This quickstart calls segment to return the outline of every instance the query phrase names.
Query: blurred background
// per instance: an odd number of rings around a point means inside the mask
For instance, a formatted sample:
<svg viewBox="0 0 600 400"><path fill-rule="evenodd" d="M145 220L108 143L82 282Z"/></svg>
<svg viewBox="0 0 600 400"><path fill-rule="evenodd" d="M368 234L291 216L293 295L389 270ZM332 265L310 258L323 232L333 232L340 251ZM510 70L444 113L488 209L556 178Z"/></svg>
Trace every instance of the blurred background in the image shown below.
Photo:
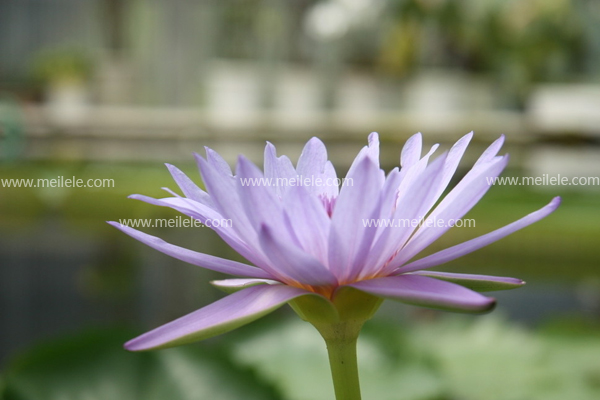
<svg viewBox="0 0 600 400"><path fill-rule="evenodd" d="M191 153L209 145L233 164L241 152L260 164L266 139L295 162L305 142L314 135L323 140L341 177L372 131L378 131L382 139L382 165L388 170L397 165L402 143L415 132L422 131L427 144L440 143L445 150L467 131L476 134L459 170L458 179L491 141L504 132L511 162L504 176L586 178L581 185L495 185L467 217L476 219L476 228L454 228L432 247L431 252L501 227L546 204L555 194L564 197L562 207L550 217L491 246L444 266L444 270L520 277L529 283L522 289L496 295L500 307L491 315L472 317L445 314L387 302L365 329L359 352L365 399L481 400L490 399L597 399L600 395L600 47L600 1L589 0L0 0L0 305L0 395L7 399L283 399L316 400L332 398L325 348L312 328L296 321L287 307L248 327L201 344L147 354L130 354L120 349L123 341L222 297L207 281L221 276L172 259L138 243L104 223L109 220L176 217L173 211L126 199L132 193L162 197L161 187L176 188L163 162L174 163L200 183ZM174 244L228 258L239 259L207 228L164 228L143 229ZM60 177L113 180L107 187L17 187L12 179L56 179Z"/></svg>

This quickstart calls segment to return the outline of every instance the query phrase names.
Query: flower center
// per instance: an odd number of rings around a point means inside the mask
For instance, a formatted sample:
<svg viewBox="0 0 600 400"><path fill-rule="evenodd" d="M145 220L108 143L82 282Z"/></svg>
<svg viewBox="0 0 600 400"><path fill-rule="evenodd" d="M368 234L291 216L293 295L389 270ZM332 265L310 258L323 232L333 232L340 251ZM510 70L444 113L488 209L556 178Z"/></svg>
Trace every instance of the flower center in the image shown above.
<svg viewBox="0 0 600 400"><path fill-rule="evenodd" d="M333 197L329 198L326 194L320 194L319 197L329 217L331 218L332 216L336 201L337 197Z"/></svg>

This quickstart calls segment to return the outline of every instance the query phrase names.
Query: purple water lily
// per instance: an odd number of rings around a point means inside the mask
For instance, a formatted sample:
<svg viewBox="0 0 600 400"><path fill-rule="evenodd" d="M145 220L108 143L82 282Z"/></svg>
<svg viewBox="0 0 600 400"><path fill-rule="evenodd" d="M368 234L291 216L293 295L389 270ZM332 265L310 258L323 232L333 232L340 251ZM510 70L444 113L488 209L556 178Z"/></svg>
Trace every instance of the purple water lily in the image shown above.
<svg viewBox="0 0 600 400"><path fill-rule="evenodd" d="M401 152L401 168L395 168L386 175L379 165L379 142L377 133L371 133L368 142L355 159L341 187L324 145L319 139L313 138L306 144L295 168L287 156L278 157L274 146L268 142L264 157L264 172L243 156L239 157L235 173L215 151L206 148L206 158L195 155L207 191L201 189L176 167L166 165L184 196L170 192L172 197L157 199L136 195L130 197L153 204L170 207L202 222L228 219L232 226L212 227L226 243L251 263L246 264L196 252L170 244L158 238L117 223L111 224L136 239L168 255L201 267L244 278L221 280L212 283L232 294L207 306L129 341L125 348L134 351L169 347L208 338L251 322L289 302L300 316L313 323L327 340L329 322L367 320L383 298L426 307L463 312L483 312L491 309L496 301L478 292L517 288L525 283L514 278L452 273L431 272L427 269L450 261L488 245L547 216L559 206L560 198L556 197L546 206L506 226L479 237L413 261L418 254L450 229L450 224L409 224L401 226L394 221L456 221L462 218L490 188L490 182L502 172L508 161L508 155L497 156L505 137L500 137L486 149L469 172L441 199L472 137L472 133L465 135L446 152L429 162L438 145L422 156L422 137L417 133L407 141ZM366 306L364 313L352 311Z"/></svg>

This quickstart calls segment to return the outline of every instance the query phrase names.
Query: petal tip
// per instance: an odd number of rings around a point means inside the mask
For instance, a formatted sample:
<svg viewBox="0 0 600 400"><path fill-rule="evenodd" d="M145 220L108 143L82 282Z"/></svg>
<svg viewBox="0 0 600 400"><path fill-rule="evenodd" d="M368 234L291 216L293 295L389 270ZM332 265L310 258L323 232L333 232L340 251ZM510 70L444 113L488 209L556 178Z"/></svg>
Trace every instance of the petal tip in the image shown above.
<svg viewBox="0 0 600 400"><path fill-rule="evenodd" d="M123 348L128 351L135 352L146 350L148 350L139 345L137 339L133 339L131 340L130 340L123 345Z"/></svg>
<svg viewBox="0 0 600 400"><path fill-rule="evenodd" d="M490 312L494 310L497 304L497 302L495 298L487 297L488 301L484 303L480 309L476 310L476 312L485 313Z"/></svg>
<svg viewBox="0 0 600 400"><path fill-rule="evenodd" d="M136 194L132 194L126 197L129 199L140 200L140 198L144 195Z"/></svg>

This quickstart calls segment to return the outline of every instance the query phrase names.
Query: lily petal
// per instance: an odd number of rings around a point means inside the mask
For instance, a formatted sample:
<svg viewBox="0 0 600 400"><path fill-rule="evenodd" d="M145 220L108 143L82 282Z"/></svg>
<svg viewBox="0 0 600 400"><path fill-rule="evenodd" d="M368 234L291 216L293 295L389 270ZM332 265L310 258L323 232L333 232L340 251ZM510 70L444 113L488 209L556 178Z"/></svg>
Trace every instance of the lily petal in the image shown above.
<svg viewBox="0 0 600 400"><path fill-rule="evenodd" d="M439 148L439 144L434 144L430 149L423 157L413 164L409 166L402 167L400 170L401 182L399 189L399 193L405 193L406 187L413 184L413 180L418 180L425 170L429 165L429 159L435 152Z"/></svg>
<svg viewBox="0 0 600 400"><path fill-rule="evenodd" d="M337 174L333 165L330 161L327 161L325 165L324 170L323 177L325 184L323 188L322 193L327 199L335 199L339 194L338 179Z"/></svg>
<svg viewBox="0 0 600 400"><path fill-rule="evenodd" d="M135 194L128 196L128 198L145 202L149 204L171 208L198 220L204 224L209 219L223 219L222 215L207 205L197 202L188 198L180 197L164 198L158 199L143 195Z"/></svg>
<svg viewBox="0 0 600 400"><path fill-rule="evenodd" d="M507 277L502 277L482 275L465 274L429 271L418 271L411 274L422 276L425 276L457 284L472 290L479 292L483 292L514 289L522 286L526 283L519 279Z"/></svg>
<svg viewBox="0 0 600 400"><path fill-rule="evenodd" d="M165 164L167 167L173 178L180 188L186 197L205 205L213 207L212 201L209 195L205 191L201 189L184 173L176 167L170 164Z"/></svg>
<svg viewBox="0 0 600 400"><path fill-rule="evenodd" d="M281 283L277 281L266 279L247 279L237 278L239 279L234 279L216 280L210 281L211 284L225 292L230 294L238 291L244 289L254 286L267 284L270 285L281 285Z"/></svg>
<svg viewBox="0 0 600 400"><path fill-rule="evenodd" d="M388 243L388 239L391 233L390 228L381 225L377 230L375 237L373 239L373 244L369 252L369 256L365 261L364 266L357 279L363 279L368 276L372 276L376 274L377 270L385 260L383 254L384 248ZM381 191L381 195L380 202L378 206L379 210L378 218L383 221L392 218L395 212L396 204L396 200L398 196L398 187L400 180L400 174L398 168L394 168L387 176L384 186Z"/></svg>
<svg viewBox="0 0 600 400"><path fill-rule="evenodd" d="M449 151L444 163L444 168L442 174L442 178L440 181L436 192L432 194L425 209L427 213L440 197L449 184L457 169L459 163L463 155L473 136L473 132L469 132L456 142Z"/></svg>
<svg viewBox="0 0 600 400"><path fill-rule="evenodd" d="M275 230L275 234L283 240L291 242L293 239L283 220L283 211L281 201L277 197L273 187L268 182L264 181L264 176L261 170L249 160L241 155L238 159L237 169L236 172L239 179L237 181L237 190L239 198L243 200L242 204L249 219L255 230L258 232L263 224L269 222L271 228ZM242 181L259 183L255 185L243 184Z"/></svg>
<svg viewBox="0 0 600 400"><path fill-rule="evenodd" d="M297 177L296 171L293 166L290 160L286 156L277 157L276 153L276 149L274 145L268 142L267 143L264 153L264 174L265 178L269 179L277 183L277 182L281 181L282 183L289 182ZM278 185L276 183L275 190L277 195L281 197L288 189L287 187Z"/></svg>
<svg viewBox="0 0 600 400"><path fill-rule="evenodd" d="M327 160L327 151L325 146L321 140L315 137L313 137L308 141L303 149L298 161L297 170L297 174L304 176L318 175L322 173L325 164Z"/></svg>
<svg viewBox="0 0 600 400"><path fill-rule="evenodd" d="M383 245L381 252L378 255L378 265L382 265L386 261L391 259L397 254L403 252L402 248L416 229L414 222L422 219L425 214L426 201L429 197L438 187L447 153L444 154L432 162L424 171L418 180L414 180L410 186L406 186L393 217L395 223L406 222L410 224L406 226L388 227L379 240L381 244L376 244L377 247ZM397 267L389 263L382 272L385 276Z"/></svg>
<svg viewBox="0 0 600 400"><path fill-rule="evenodd" d="M353 185L343 187L337 200L331 220L331 227L329 239L329 267L342 282L351 278L353 265L360 263L366 258L368 248L376 233L376 227L364 227L364 219L377 218L373 214L379 201L379 192L384 183L384 178L379 174L380 170L369 157L364 157L348 175L348 179L352 179Z"/></svg>
<svg viewBox="0 0 600 400"><path fill-rule="evenodd" d="M272 275L258 268L245 264L197 252L168 243L161 239L115 222L107 222L111 225L137 240L165 254L191 264L215 271L233 275L272 279Z"/></svg>
<svg viewBox="0 0 600 400"><path fill-rule="evenodd" d="M489 311L493 308L496 300L484 296L471 290L455 284L428 277L409 274L362 281L347 285L370 294L414 305L450 311L474 313Z"/></svg>
<svg viewBox="0 0 600 400"><path fill-rule="evenodd" d="M407 168L413 165L419 161L421 155L422 149L422 133L416 133L409 138L406 142L401 152L400 164L402 168Z"/></svg>
<svg viewBox="0 0 600 400"><path fill-rule="evenodd" d="M207 147L205 147L206 154L208 163L216 169L222 174L228 176L232 176L232 172L231 168L227 162L215 151ZM195 154L197 161L200 156L197 154Z"/></svg>
<svg viewBox="0 0 600 400"><path fill-rule="evenodd" d="M274 275L283 280L289 281L290 278L295 281L304 284L317 286L324 285L333 285L337 284L337 280L333 274L321 263L315 258L276 236L270 227L263 225L260 234L260 244L264 252L276 267L269 271Z"/></svg>
<svg viewBox="0 0 600 400"><path fill-rule="evenodd" d="M490 161L497 155L501 148L506 136L502 135L492 143L482 154L479 158L474 165L474 167Z"/></svg>
<svg viewBox="0 0 600 400"><path fill-rule="evenodd" d="M321 177L324 171L327 160L327 151L325 146L322 141L315 137L313 137L305 145L299 158L296 170L300 179L306 179L313 180ZM316 185L308 185L307 190L311 193L317 195L323 192L323 187Z"/></svg>
<svg viewBox="0 0 600 400"><path fill-rule="evenodd" d="M288 229L293 232L299 243L302 249L318 258L325 266L327 262L327 242L331 221L326 211L318 198L310 194L304 187L299 186L289 187L288 192L284 195L283 202L288 223Z"/></svg>
<svg viewBox="0 0 600 400"><path fill-rule="evenodd" d="M219 170L214 167L206 160L199 156L197 160L200 166L202 177L209 193L214 200L217 211L227 219L235 221L232 227L239 236L251 250L241 254L254 264L261 265L268 262L263 254L258 249L258 241L257 232L250 222L241 200L238 195L236 188L236 179Z"/></svg>
<svg viewBox="0 0 600 400"><path fill-rule="evenodd" d="M215 221L225 219L222 215L213 209L205 205L186 198L169 198L157 199L142 195L130 195L129 198L146 202L150 204L172 208L205 224L209 220ZM255 252L249 249L247 245L239 236L232 226L223 225L215 226L211 224L210 229L214 230L225 242L240 254L252 262L258 265L261 260L256 258Z"/></svg>
<svg viewBox="0 0 600 400"><path fill-rule="evenodd" d="M377 132L372 132L368 137L368 145L363 147L353 161L347 173L346 177L351 177L355 172L355 170L363 161L366 158L370 159L372 163L376 165L378 169L380 166L379 155L380 151L379 146L380 148L379 136Z"/></svg>
<svg viewBox="0 0 600 400"><path fill-rule="evenodd" d="M460 181L430 214L428 217L433 220L446 221L442 226L429 226L425 225L419 228L395 259L390 263L390 267L397 268L408 261L450 229L449 221L453 220L456 221L463 217L483 196L490 189L489 179L497 177L505 167L508 161L508 156L495 158L491 161L474 168Z"/></svg>
<svg viewBox="0 0 600 400"><path fill-rule="evenodd" d="M556 210L560 204L561 200L560 197L555 197L548 205L510 224L489 233L451 247L405 265L397 270L399 274L402 273L424 269L443 264L475 251L507 236L519 230L544 218Z"/></svg>
<svg viewBox="0 0 600 400"><path fill-rule="evenodd" d="M318 295L298 288L281 285L257 285L232 294L209 305L144 334L126 343L125 348L131 351L139 351L171 347L206 339L227 332L254 321L280 307L291 300L304 295Z"/></svg>
<svg viewBox="0 0 600 400"><path fill-rule="evenodd" d="M271 142L267 142L264 153L264 164L265 176L269 178L292 178L296 177L297 173L288 157L284 156L277 157L275 147Z"/></svg>

